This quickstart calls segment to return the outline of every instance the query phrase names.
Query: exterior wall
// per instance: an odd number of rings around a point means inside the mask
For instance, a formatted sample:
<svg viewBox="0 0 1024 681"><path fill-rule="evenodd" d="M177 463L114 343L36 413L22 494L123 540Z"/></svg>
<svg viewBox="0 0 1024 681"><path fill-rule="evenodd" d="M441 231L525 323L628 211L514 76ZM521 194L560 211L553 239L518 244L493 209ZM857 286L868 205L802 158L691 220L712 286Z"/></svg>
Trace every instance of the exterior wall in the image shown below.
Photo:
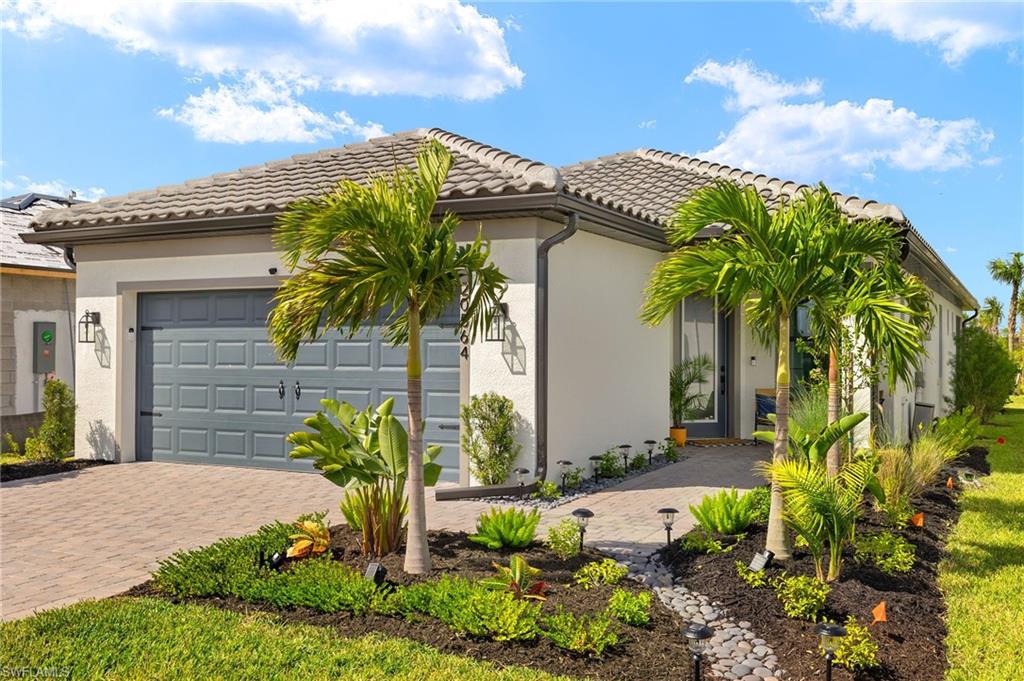
<svg viewBox="0 0 1024 681"><path fill-rule="evenodd" d="M732 373L734 378L730 386L731 411L730 430L734 436L750 440L754 431L754 422L756 410L755 390L765 388L774 389L776 384L777 353L775 348L766 348L756 337L746 321L746 315L741 308L733 313L732 337L733 359Z"/></svg>
<svg viewBox="0 0 1024 681"><path fill-rule="evenodd" d="M581 231L550 251L549 429L548 434L549 479L557 479L556 460L567 459L589 471L588 457L625 442L644 452L643 440L660 440L669 434L668 377L671 364L673 324L668 320L655 329L643 325L638 317L650 271L663 255L658 252Z"/></svg>
<svg viewBox="0 0 1024 681"><path fill-rule="evenodd" d="M2 273L0 277L0 361L0 414L4 417L39 413L41 409L45 376L33 374L33 322L47 321L56 323L55 377L74 387L73 354L77 349L73 336L76 318L69 320L68 304L75 305L75 280L70 278Z"/></svg>

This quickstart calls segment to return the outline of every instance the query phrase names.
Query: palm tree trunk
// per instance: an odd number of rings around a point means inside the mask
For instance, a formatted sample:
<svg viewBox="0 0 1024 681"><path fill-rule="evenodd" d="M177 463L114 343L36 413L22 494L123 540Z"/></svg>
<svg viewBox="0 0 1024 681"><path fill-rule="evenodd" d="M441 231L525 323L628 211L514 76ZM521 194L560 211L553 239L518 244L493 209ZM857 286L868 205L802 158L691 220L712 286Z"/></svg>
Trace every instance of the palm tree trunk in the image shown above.
<svg viewBox="0 0 1024 681"><path fill-rule="evenodd" d="M416 301L410 301L408 312L407 396L408 406L408 430L409 434L407 487L409 500L409 514L404 571L410 574L425 574L430 572L432 567L427 538L425 503L425 490L423 477L422 404L422 372L419 311Z"/></svg>
<svg viewBox="0 0 1024 681"><path fill-rule="evenodd" d="M788 459L788 428L790 385L789 366L789 328L790 324L789 311L783 311L779 319L778 358L776 396L776 422L773 452L773 462L779 462ZM781 488L773 477L771 485L771 500L766 543L766 549L774 553L775 558L782 560L791 558L791 551L783 520L783 498Z"/></svg>
<svg viewBox="0 0 1024 681"><path fill-rule="evenodd" d="M840 416L840 393L838 355L838 350L833 343L829 348L827 421L828 426L838 421ZM837 441L829 448L826 459L826 472L831 477L837 477L841 463L841 443Z"/></svg>
<svg viewBox="0 0 1024 681"><path fill-rule="evenodd" d="M1008 318L1008 351L1012 357L1015 347L1015 339L1017 327L1017 316L1019 289L1019 285L1015 282L1011 289L1011 295L1009 303Z"/></svg>

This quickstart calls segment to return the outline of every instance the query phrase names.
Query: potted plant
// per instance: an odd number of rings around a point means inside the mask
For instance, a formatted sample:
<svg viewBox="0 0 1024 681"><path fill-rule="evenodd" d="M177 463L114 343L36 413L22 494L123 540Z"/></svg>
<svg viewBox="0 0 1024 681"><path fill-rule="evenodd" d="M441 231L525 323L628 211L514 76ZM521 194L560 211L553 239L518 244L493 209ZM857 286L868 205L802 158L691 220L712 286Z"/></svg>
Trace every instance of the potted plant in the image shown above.
<svg viewBox="0 0 1024 681"><path fill-rule="evenodd" d="M705 412L714 394L705 397L698 391L693 390L694 385L703 385L706 381L706 375L713 369L711 359L706 355L701 354L676 364L670 372L670 408L672 423L670 435L680 447L686 444L687 430L683 423L696 419Z"/></svg>

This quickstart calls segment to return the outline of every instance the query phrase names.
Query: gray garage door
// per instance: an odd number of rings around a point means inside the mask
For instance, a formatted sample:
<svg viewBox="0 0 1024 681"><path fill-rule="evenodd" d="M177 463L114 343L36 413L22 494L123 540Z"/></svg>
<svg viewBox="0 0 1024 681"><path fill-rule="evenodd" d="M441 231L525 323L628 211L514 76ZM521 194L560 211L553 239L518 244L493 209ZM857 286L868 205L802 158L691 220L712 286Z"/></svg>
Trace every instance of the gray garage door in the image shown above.
<svg viewBox="0 0 1024 681"><path fill-rule="evenodd" d="M394 397L396 417L407 414L405 365L406 349L391 347L376 328L350 339L333 332L313 343L303 345L292 368L280 363L266 334L265 321L272 304L270 290L156 293L139 295L137 458L142 459L312 471L309 461L289 459L285 434L303 428L302 420L319 409L322 397L347 401L360 408ZM457 480L459 382L458 343L450 319L423 332L425 442L443 445L444 479Z"/></svg>

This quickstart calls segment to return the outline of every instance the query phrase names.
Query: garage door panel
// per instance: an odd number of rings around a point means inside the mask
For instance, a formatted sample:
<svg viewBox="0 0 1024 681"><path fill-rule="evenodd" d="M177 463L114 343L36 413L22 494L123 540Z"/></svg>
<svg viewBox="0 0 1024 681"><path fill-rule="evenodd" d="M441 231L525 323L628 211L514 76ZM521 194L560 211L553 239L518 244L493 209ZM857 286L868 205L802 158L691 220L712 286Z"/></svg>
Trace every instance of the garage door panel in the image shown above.
<svg viewBox="0 0 1024 681"><path fill-rule="evenodd" d="M340 371L348 370L364 372L374 367L372 349L374 344L368 339L363 340L353 339L335 341L335 360L332 367Z"/></svg>
<svg viewBox="0 0 1024 681"><path fill-rule="evenodd" d="M216 411L222 413L234 413L245 414L247 411L247 406L248 402L247 397L248 390L246 385L219 385L214 387L214 403Z"/></svg>
<svg viewBox="0 0 1024 681"><path fill-rule="evenodd" d="M215 430L214 443L214 456L227 456L239 458L243 458L247 456L247 433L243 430Z"/></svg>
<svg viewBox="0 0 1024 681"><path fill-rule="evenodd" d="M286 368L285 364L278 359L276 349L274 345L267 341L257 341L253 343L254 355L254 359L253 366L257 368L265 368L282 369Z"/></svg>
<svg viewBox="0 0 1024 681"><path fill-rule="evenodd" d="M280 390L278 386L269 387L259 386L253 386L253 406L252 413L256 415L272 414L280 414L282 415L287 413L287 400L280 398ZM287 386L284 391L287 398Z"/></svg>
<svg viewBox="0 0 1024 681"><path fill-rule="evenodd" d="M218 340L214 342L214 368L240 368L249 366L247 361L249 343L245 341Z"/></svg>

